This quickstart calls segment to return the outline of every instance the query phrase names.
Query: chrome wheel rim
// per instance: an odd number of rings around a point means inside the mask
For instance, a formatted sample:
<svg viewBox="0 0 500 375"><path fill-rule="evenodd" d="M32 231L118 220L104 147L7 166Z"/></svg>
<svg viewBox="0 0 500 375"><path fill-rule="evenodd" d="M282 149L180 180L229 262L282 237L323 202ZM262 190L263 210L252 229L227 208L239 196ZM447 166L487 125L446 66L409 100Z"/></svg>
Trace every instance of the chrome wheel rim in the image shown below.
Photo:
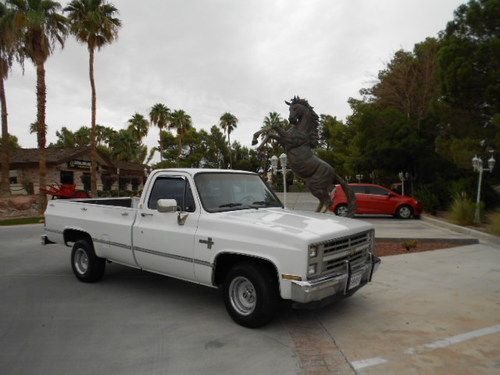
<svg viewBox="0 0 500 375"><path fill-rule="evenodd" d="M75 250L74 260L74 264L76 269L79 274L85 274L88 268L88 264L89 262L88 257L86 253L83 249L79 248Z"/></svg>
<svg viewBox="0 0 500 375"><path fill-rule="evenodd" d="M399 210L399 216L406 219L407 217L408 219L411 215L411 211L409 207L401 207Z"/></svg>
<svg viewBox="0 0 500 375"><path fill-rule="evenodd" d="M341 206L337 208L337 216L346 216L347 214L347 210L348 212L347 206Z"/></svg>
<svg viewBox="0 0 500 375"><path fill-rule="evenodd" d="M231 281L229 288L229 296L231 304L233 308L238 314L246 316L251 314L255 310L257 299L256 292L254 287L252 283L246 278L242 276L238 276Z"/></svg>

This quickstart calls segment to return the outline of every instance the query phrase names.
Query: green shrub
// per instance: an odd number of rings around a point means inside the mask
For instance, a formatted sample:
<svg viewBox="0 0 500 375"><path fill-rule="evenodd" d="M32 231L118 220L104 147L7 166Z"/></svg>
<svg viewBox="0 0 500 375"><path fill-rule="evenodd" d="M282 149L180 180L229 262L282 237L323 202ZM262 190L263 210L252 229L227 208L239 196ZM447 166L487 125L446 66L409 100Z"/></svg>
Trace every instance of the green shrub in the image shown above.
<svg viewBox="0 0 500 375"><path fill-rule="evenodd" d="M437 194L433 192L429 186L424 185L417 188L415 192L415 196L420 203L422 204L425 211L435 214L437 210L441 208L440 202Z"/></svg>
<svg viewBox="0 0 500 375"><path fill-rule="evenodd" d="M462 225L474 225L474 217L476 206L475 202L474 202L468 197L466 193L463 192L459 194L456 194L454 199L450 208L450 216L451 220L457 224ZM480 213L482 214L484 204L481 203L480 208Z"/></svg>
<svg viewBox="0 0 500 375"><path fill-rule="evenodd" d="M489 215L488 218L489 223L488 228L488 232L494 235L499 236L500 236L500 212L496 212Z"/></svg>

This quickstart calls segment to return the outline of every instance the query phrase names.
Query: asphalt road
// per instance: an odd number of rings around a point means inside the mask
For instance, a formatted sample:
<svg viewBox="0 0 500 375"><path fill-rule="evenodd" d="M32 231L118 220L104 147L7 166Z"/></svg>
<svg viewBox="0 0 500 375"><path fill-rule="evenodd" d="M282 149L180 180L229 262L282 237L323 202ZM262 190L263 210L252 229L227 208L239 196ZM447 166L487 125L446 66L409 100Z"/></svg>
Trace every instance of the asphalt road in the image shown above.
<svg viewBox="0 0 500 375"><path fill-rule="evenodd" d="M69 249L59 245L42 247L39 243L40 225L0 228L0 374L138 374L301 374L358 373L362 374L411 373L497 374L500 368L500 249L478 245L429 252L386 257L373 282L352 297L319 310L296 311L284 304L276 321L261 329L251 330L235 325L226 313L218 291L114 264L108 265L105 277L101 283L85 284L77 281L72 274L69 262Z"/></svg>

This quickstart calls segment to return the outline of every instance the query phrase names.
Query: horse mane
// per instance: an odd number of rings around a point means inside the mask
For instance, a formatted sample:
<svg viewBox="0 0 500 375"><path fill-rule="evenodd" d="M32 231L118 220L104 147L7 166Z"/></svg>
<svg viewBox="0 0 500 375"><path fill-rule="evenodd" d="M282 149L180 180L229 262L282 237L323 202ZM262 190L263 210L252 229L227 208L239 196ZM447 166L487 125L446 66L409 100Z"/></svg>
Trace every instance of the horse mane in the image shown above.
<svg viewBox="0 0 500 375"><path fill-rule="evenodd" d="M290 102L290 106L296 104L305 106L309 111L309 117L306 123L306 128L304 129L310 138L310 144L309 142L311 148L316 148L319 143L319 117L314 110L314 108L310 105L306 99L301 98L297 96L293 97Z"/></svg>

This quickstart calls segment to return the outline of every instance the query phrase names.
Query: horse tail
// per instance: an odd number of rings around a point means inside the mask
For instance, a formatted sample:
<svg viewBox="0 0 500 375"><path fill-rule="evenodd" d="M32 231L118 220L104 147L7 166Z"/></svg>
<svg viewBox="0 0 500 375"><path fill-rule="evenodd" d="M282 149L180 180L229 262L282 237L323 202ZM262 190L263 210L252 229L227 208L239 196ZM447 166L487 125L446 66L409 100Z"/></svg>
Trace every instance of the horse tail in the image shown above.
<svg viewBox="0 0 500 375"><path fill-rule="evenodd" d="M341 186L346 194L348 206L347 209L347 217L354 217L355 212L357 207L356 202L356 198L353 190L344 179L339 176L335 173L335 178Z"/></svg>

